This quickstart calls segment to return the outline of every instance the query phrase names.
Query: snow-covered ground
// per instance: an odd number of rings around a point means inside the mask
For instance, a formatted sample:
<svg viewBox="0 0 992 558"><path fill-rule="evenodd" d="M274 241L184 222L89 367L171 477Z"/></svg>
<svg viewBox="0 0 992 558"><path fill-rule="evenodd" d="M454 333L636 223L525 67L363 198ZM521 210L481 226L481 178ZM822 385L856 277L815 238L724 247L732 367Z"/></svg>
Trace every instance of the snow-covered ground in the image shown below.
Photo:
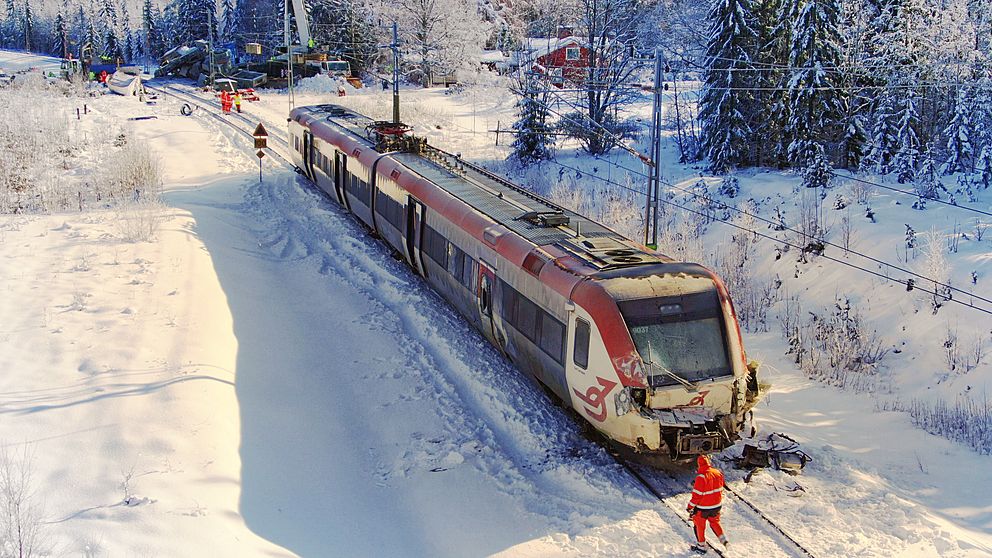
<svg viewBox="0 0 992 558"><path fill-rule="evenodd" d="M686 556L691 534L667 507L653 500L561 411L338 208L268 156L261 184L250 142L200 111L183 118L174 99L147 106L127 98L108 96L90 100L93 120L156 116L128 124L162 157L167 187L158 232L150 242L124 242L115 210L0 218L0 429L8 463L23 464L28 453L44 546L59 556L285 556ZM769 333L746 335L745 343L774 386L756 414L766 430L786 432L801 441L814 460L798 479L806 491L797 497L781 489L794 479L766 472L745 485L739 472L727 471L732 483L818 556L919 556L972 557L992 555L992 458L916 429L904 413L878 412L875 397L822 386L797 372L776 327ZM438 90L407 93L411 118L440 145L483 161L502 157L489 131L512 118L512 96L492 87L449 96ZM821 262L790 283L815 308L853 277ZM730 504L724 519L738 556L785 555L745 529L745 514ZM244 107L274 132L284 123L286 96L265 91L261 102ZM344 101L358 107L388 106L381 91L363 91L339 99L316 93L297 94L297 103ZM896 320L901 299L877 286L882 319ZM789 177L759 175L742 180L745 189L769 188L788 183ZM880 224L899 222L903 206L878 209ZM932 368L941 356L907 348L898 358L916 356ZM779 264L766 254L765 272L792 272L794 258ZM969 259L988 261L978 243L962 250ZM906 341L922 343L923 335L907 320ZM892 240L864 233L862 247ZM987 371L971 389L986 389ZM684 509L685 493L671 501ZM901 222L886 234L902 234Z"/></svg>
<svg viewBox="0 0 992 558"><path fill-rule="evenodd" d="M12 73L34 69L46 72L51 71L59 71L61 63L59 59L25 52L4 51L0 56L0 70L7 73Z"/></svg>

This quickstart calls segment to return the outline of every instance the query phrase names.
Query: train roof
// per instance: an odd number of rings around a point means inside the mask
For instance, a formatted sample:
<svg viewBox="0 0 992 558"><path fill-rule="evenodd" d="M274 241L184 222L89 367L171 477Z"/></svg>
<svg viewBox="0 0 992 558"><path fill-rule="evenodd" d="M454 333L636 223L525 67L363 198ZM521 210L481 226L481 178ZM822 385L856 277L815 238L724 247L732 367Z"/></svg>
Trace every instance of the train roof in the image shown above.
<svg viewBox="0 0 992 558"><path fill-rule="evenodd" d="M569 209L560 206L477 165L468 162L455 155L428 145L419 153L397 153L389 155L393 159L534 245L546 248L554 247L578 259L595 270L600 271L652 264L671 263L671 259L649 252L618 233ZM369 137L369 128L373 120L338 105L326 104L299 108L294 113L305 111L327 114L322 120L341 128L370 147L376 145Z"/></svg>

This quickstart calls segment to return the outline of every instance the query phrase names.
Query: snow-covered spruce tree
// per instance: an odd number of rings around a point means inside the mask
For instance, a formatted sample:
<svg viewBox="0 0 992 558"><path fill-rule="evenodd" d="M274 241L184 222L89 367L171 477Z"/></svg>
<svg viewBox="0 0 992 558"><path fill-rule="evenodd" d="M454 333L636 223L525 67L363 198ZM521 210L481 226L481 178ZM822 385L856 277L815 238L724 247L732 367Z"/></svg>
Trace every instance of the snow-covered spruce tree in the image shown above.
<svg viewBox="0 0 992 558"><path fill-rule="evenodd" d="M31 6L31 0L25 0L23 16L23 25L24 47L26 51L31 51L35 44L33 36L35 32L35 19L32 7Z"/></svg>
<svg viewBox="0 0 992 558"><path fill-rule="evenodd" d="M87 19L85 11L81 5L74 11L71 21L71 26L70 33L73 41L77 46L73 54L79 56L79 49L85 44L87 27Z"/></svg>
<svg viewBox="0 0 992 558"><path fill-rule="evenodd" d="M518 87L517 96L518 120L513 124L513 128L518 132L512 143L512 151L511 158L521 166L526 167L538 162L552 158L553 139L551 135L552 129L548 124L547 94L535 79L528 77L524 77Z"/></svg>
<svg viewBox="0 0 992 558"><path fill-rule="evenodd" d="M103 57L108 60L112 61L123 60L124 54L122 46L118 38L117 33L114 29L107 29L104 36Z"/></svg>
<svg viewBox="0 0 992 558"><path fill-rule="evenodd" d="M761 115L750 123L752 134L749 142L754 146L754 164L758 166L773 166L782 167L788 164L788 143L785 137L784 128L789 119L789 105L786 94L781 86L788 80L787 70L792 30L784 11L786 7L782 0L754 0L756 47L754 54L754 72L749 72L753 86L753 115Z"/></svg>
<svg viewBox="0 0 992 558"><path fill-rule="evenodd" d="M917 192L920 197L926 199L939 199L939 190L941 187L939 176L938 166L931 149L928 149L923 155L920 165L916 183Z"/></svg>
<svg viewBox="0 0 992 558"><path fill-rule="evenodd" d="M710 28L704 85L700 101L700 121L702 130L701 157L709 159L709 167L713 172L725 173L736 167L747 165L750 161L748 142L751 136L754 101L750 85L749 74L753 73L752 59L757 36L753 28L753 6L751 0L716 0L707 18Z"/></svg>
<svg viewBox="0 0 992 558"><path fill-rule="evenodd" d="M237 30L234 0L221 0L221 12L220 14L221 22L218 28L218 36L223 41L231 41Z"/></svg>
<svg viewBox="0 0 992 558"><path fill-rule="evenodd" d="M16 22L16 8L13 0L4 0L4 7L3 18L0 22L0 47L9 48L16 46L15 36Z"/></svg>
<svg viewBox="0 0 992 558"><path fill-rule="evenodd" d="M835 73L841 59L839 23L840 7L837 0L788 0L800 4L798 17L792 23L792 40L789 62L793 73L788 82L789 119L786 129L787 137L791 140L788 147L788 154L793 163L805 165L813 150L814 143L823 146L837 141L838 125L841 119L841 92L836 88Z"/></svg>
<svg viewBox="0 0 992 558"><path fill-rule="evenodd" d="M803 186L807 188L826 188L830 183L832 179L832 170L824 149L822 145L818 143L811 143L808 148L810 154L804 159L805 163L802 174L803 182Z"/></svg>
<svg viewBox="0 0 992 558"><path fill-rule="evenodd" d="M116 32L119 23L117 10L113 0L101 0L99 7L100 7L100 18L106 31L112 30Z"/></svg>
<svg viewBox="0 0 992 558"><path fill-rule="evenodd" d="M987 69L977 82L971 105L972 110L969 120L972 126L973 134L971 138L973 151L979 155L978 160L983 159L983 154L992 155L992 116L992 77ZM975 171L980 172L988 166L978 162Z"/></svg>
<svg viewBox="0 0 992 558"><path fill-rule="evenodd" d="M982 189L988 189L992 184L992 145L986 145L982 150L978 158L976 166L976 170L979 175L978 182Z"/></svg>
<svg viewBox="0 0 992 558"><path fill-rule="evenodd" d="M197 40L208 40L216 28L216 3L212 0L175 0L169 5L174 11L175 19L174 39L180 43L190 43Z"/></svg>
<svg viewBox="0 0 992 558"><path fill-rule="evenodd" d="M865 120L863 115L849 112L843 135L840 142L839 151L840 166L844 168L853 169L859 168L866 154L866 145L868 141L868 137L865 127Z"/></svg>
<svg viewBox="0 0 992 558"><path fill-rule="evenodd" d="M102 51L103 43L100 36L97 32L93 14L90 14L86 21L86 30L83 43L84 47L87 45L91 47L94 55L98 54Z"/></svg>
<svg viewBox="0 0 992 558"><path fill-rule="evenodd" d="M898 147L893 156L893 169L897 174L898 183L912 182L915 178L919 159L921 144L917 131L919 124L919 114L917 108L917 98L912 88L907 88L902 99L902 106L896 116L897 124L895 142Z"/></svg>
<svg viewBox="0 0 992 558"><path fill-rule="evenodd" d="M971 142L973 132L970 120L970 96L967 88L961 88L956 97L954 115L944 131L946 142L947 156L943 166L943 173L948 174L959 172L971 172L974 166L974 152Z"/></svg>
<svg viewBox="0 0 992 558"><path fill-rule="evenodd" d="M156 12L153 8L151 0L144 0L142 7L142 35L143 49L146 55L154 58L162 53L161 37L159 33Z"/></svg>
<svg viewBox="0 0 992 558"><path fill-rule="evenodd" d="M131 27L130 14L127 5L127 0L121 0L120 11L120 24L121 49L125 61L133 61L135 57L133 39Z"/></svg>
<svg viewBox="0 0 992 558"><path fill-rule="evenodd" d="M319 45L331 45L336 55L349 62L352 73L359 75L364 74L371 65L379 52L375 26L371 14L366 5L357 0L308 0L306 5L312 21L318 21L322 24L310 30Z"/></svg>
<svg viewBox="0 0 992 558"><path fill-rule="evenodd" d="M54 55L63 58L68 57L68 49L69 45L68 28L61 6L57 12L52 27L52 31L50 52Z"/></svg>

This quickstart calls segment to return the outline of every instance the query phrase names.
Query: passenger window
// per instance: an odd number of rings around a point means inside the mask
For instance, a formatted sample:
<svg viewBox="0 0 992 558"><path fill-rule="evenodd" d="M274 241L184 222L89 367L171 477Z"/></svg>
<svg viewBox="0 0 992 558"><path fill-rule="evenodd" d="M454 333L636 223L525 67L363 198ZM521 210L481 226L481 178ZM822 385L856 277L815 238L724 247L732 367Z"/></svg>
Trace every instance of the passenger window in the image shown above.
<svg viewBox="0 0 992 558"><path fill-rule="evenodd" d="M536 341L537 317L538 319L537 307L532 301L522 296L517 296L517 310L516 322L520 331L529 339L533 341Z"/></svg>
<svg viewBox="0 0 992 558"><path fill-rule="evenodd" d="M557 362L561 364L563 360L564 330L564 325L546 312L542 312L542 318L540 346L543 350Z"/></svg>
<svg viewBox="0 0 992 558"><path fill-rule="evenodd" d="M574 342L573 359L576 365L585 370L588 365L590 336L590 327L589 323L581 319L576 319L575 336Z"/></svg>
<svg viewBox="0 0 992 558"><path fill-rule="evenodd" d="M475 260L462 252L464 263L461 278L462 283L470 290L475 283L477 266Z"/></svg>

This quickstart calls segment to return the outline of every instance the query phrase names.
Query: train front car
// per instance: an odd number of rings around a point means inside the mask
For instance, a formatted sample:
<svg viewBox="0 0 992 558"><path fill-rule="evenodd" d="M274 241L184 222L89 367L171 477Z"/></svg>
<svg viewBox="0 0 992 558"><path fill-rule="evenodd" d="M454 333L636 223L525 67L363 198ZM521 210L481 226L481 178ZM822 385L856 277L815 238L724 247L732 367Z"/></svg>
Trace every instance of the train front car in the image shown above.
<svg viewBox="0 0 992 558"><path fill-rule="evenodd" d="M721 450L732 444L744 426L746 413L758 401L757 371L747 363L733 306L722 282L710 271L696 264L670 262L644 266L626 267L597 273L577 286L572 298L591 325L589 348L587 373L578 366L570 382L573 386L573 405L610 439L640 452L678 461ZM577 321L577 343L584 327Z"/></svg>

